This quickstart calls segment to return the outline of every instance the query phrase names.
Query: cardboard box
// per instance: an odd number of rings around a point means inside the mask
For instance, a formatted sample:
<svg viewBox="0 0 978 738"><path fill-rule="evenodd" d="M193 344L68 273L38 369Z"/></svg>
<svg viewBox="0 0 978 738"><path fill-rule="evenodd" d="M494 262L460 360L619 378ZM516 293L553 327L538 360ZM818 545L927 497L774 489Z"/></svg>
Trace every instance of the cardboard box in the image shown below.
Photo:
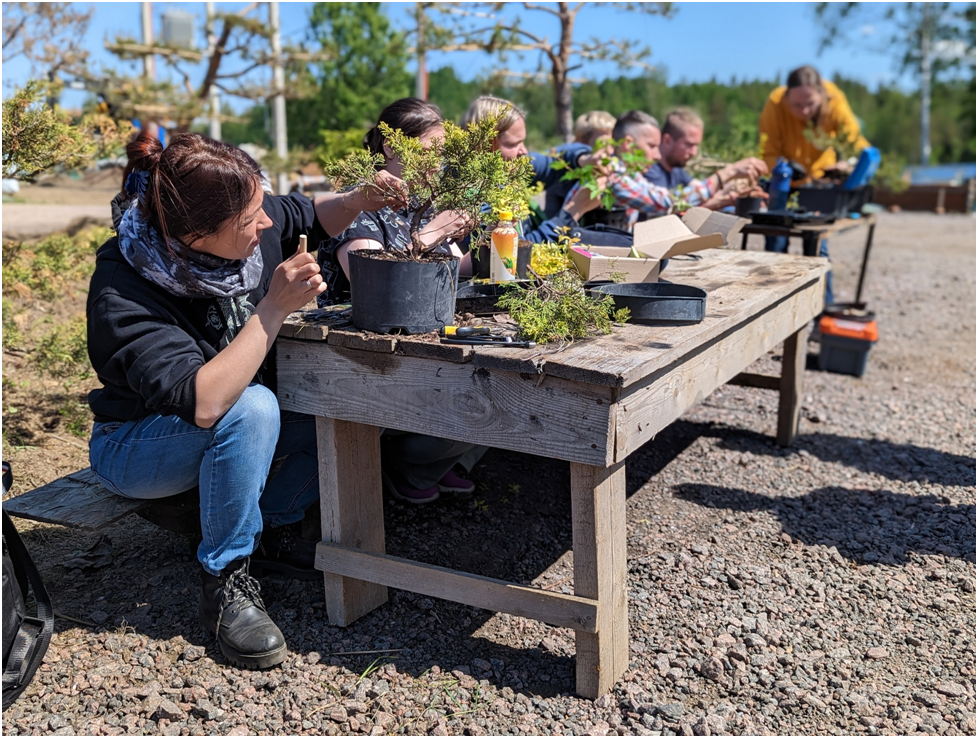
<svg viewBox="0 0 978 738"><path fill-rule="evenodd" d="M691 208L682 219L676 215L669 215L637 223L633 230L635 248L647 258L638 259L629 257L630 249L623 247L578 247L571 249L570 257L585 280L610 279L613 272L624 276L626 282L654 282L658 280L659 266L661 260L709 248L723 247L729 234L736 233L746 220L700 208Z"/></svg>
<svg viewBox="0 0 978 738"><path fill-rule="evenodd" d="M740 247L739 238L743 226L751 222L750 219L739 217L735 215L710 210L700 207L693 207L684 214L683 221L691 231L699 235L720 234L724 239L726 246Z"/></svg>
<svg viewBox="0 0 978 738"><path fill-rule="evenodd" d="M612 279L613 274L624 276L624 282L654 282L658 280L659 266L659 258L646 258L638 259L629 257L630 249L626 247L594 246L588 247L579 246L571 248L570 257L585 281Z"/></svg>

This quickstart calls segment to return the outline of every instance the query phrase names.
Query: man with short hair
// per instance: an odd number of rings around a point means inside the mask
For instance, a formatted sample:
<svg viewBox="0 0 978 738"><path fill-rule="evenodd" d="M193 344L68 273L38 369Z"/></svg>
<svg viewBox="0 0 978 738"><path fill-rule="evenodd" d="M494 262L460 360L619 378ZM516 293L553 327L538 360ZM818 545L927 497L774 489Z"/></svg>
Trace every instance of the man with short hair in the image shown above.
<svg viewBox="0 0 978 738"><path fill-rule="evenodd" d="M704 124L701 118L689 108L678 108L667 115L661 131L660 159L644 173L646 178L656 185L673 190L677 187L687 188L695 180L683 167L698 154L703 137ZM714 196L703 205L711 209L719 209L733 203L736 198L747 191L760 175L768 172L766 164L758 158L749 157L723 167L712 176L717 178L719 186Z"/></svg>
<svg viewBox="0 0 978 738"><path fill-rule="evenodd" d="M673 209L676 190L654 184L641 175L633 176L627 174L621 162L611 165L612 170L607 179L607 185L615 195L616 204L626 208L630 226L644 217L657 217L668 213ZM632 150L641 151L651 163L660 159L661 134L657 120L643 111L633 110L620 115L611 136L619 142L615 153L619 155ZM705 180L692 180L678 192L689 205L706 205L722 187L721 175L712 175ZM573 196L578 185L567 196Z"/></svg>

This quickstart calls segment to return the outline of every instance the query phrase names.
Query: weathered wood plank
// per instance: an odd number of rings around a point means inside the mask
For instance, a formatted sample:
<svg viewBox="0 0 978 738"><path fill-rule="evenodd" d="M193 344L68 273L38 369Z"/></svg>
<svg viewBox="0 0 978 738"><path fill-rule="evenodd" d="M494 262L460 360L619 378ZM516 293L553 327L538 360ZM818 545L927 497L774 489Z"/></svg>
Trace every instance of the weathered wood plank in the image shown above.
<svg viewBox="0 0 978 738"><path fill-rule="evenodd" d="M781 386L781 377L742 372L733 377L728 383L731 385L772 390L780 390Z"/></svg>
<svg viewBox="0 0 978 738"><path fill-rule="evenodd" d="M321 308L315 307L315 301L311 301L308 305L288 316L281 327L278 336L289 338L301 338L305 340L325 340L331 328L341 329L350 327L351 323L348 317L343 315L349 306L339 305Z"/></svg>
<svg viewBox="0 0 978 738"><path fill-rule="evenodd" d="M333 329L327 336L327 344L350 349L382 353L393 353L398 342L396 336Z"/></svg>
<svg viewBox="0 0 978 738"><path fill-rule="evenodd" d="M609 469L571 463L571 480L574 574L575 595L598 601L597 633L576 632L576 690L584 697L594 699L611 690L628 665L627 574L625 464L620 463Z"/></svg>
<svg viewBox="0 0 978 738"><path fill-rule="evenodd" d="M797 434L802 401L806 350L805 331L804 327L788 337L784 342L778 416L777 444L786 447L792 444Z"/></svg>
<svg viewBox="0 0 978 738"><path fill-rule="evenodd" d="M622 460L672 422L688 409L735 376L744 368L796 331L821 312L824 302L824 280L820 278L738 326L700 346L694 355L677 357L676 361L648 378L641 384L625 390L618 403L615 460Z"/></svg>
<svg viewBox="0 0 978 738"><path fill-rule="evenodd" d="M454 364L392 354L371 353L281 338L277 361L279 399L281 408L406 431L429 434L496 447L602 466L611 463L613 422L612 390L548 377L539 387L537 377L525 378L513 373L492 371L467 364Z"/></svg>
<svg viewBox="0 0 978 738"><path fill-rule="evenodd" d="M12 516L92 531L97 531L152 504L153 500L133 500L115 494L103 486L91 469L87 468L53 481L45 485L3 501L3 509Z"/></svg>
<svg viewBox="0 0 978 738"><path fill-rule="evenodd" d="M590 599L545 591L540 589L387 555L362 551L330 543L324 542L317 545L316 568L354 579L365 579L391 587L498 612L503 612L542 621L557 626L593 633L597 626L598 603Z"/></svg>
<svg viewBox="0 0 978 738"><path fill-rule="evenodd" d="M319 417L316 419L323 540L367 551L384 553L385 545L380 449L380 428ZM379 584L366 582L332 573L324 573L325 596L328 619L335 625L346 626L387 601L387 588Z"/></svg>
<svg viewBox="0 0 978 738"><path fill-rule="evenodd" d="M549 356L553 353L553 349L546 347L523 348L474 347L472 363L476 366L492 370L506 371L524 374L540 374Z"/></svg>
<svg viewBox="0 0 978 738"><path fill-rule="evenodd" d="M472 347L467 345L447 344L435 343L410 339L410 337L400 337L395 350L400 355L449 361L455 363L466 363L472 359Z"/></svg>
<svg viewBox="0 0 978 738"><path fill-rule="evenodd" d="M681 357L746 320L766 306L796 292L800 287L818 279L828 269L823 259L758 252L711 250L702 252L702 260L670 265L667 276L671 281L701 287L708 292L706 319L697 325L656 327L631 325L615 329L613 334L581 342L561 351L547 353L541 371L550 376L620 387L628 387L661 370Z"/></svg>

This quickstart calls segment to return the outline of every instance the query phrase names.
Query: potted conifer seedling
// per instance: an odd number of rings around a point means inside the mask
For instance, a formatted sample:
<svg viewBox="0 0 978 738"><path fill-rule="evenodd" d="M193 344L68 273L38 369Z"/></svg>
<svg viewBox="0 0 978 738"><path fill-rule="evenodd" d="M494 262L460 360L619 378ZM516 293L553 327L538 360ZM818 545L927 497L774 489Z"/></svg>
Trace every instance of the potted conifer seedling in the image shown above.
<svg viewBox="0 0 978 738"><path fill-rule="evenodd" d="M464 129L447 120L444 124L444 138L430 143L427 148L418 140L380 123L385 142L402 164L411 241L409 249L362 250L349 252L353 321L357 328L376 332L425 333L453 324L459 265L458 258L438 251L450 238L467 235L478 229L486 233L494 228L497 212L528 199L532 167L526 156L507 162L492 147L496 134L497 119L491 116ZM383 158L361 149L326 167L337 188L372 187ZM462 228L425 245L420 236L423 227L433 216L444 211L459 212Z"/></svg>

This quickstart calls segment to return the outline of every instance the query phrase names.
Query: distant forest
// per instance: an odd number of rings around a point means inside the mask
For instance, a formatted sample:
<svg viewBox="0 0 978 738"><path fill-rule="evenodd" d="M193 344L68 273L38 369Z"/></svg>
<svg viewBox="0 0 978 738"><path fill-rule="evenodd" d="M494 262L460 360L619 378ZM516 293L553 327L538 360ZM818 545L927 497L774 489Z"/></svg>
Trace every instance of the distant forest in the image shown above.
<svg viewBox="0 0 978 738"><path fill-rule="evenodd" d="M668 84L663 77L653 74L640 77L623 77L579 84L574 89L574 116L598 108L616 115L630 109L642 109L661 119L671 109L679 105L692 107L703 117L706 125L703 153L725 159L746 154L757 148L757 120L770 91L780 84L778 80L687 83ZM862 83L844 78L835 78L863 126L864 135L894 162L919 163L920 111L919 92L907 93L895 87L883 86L874 91ZM532 149L546 149L561 142L557 139L553 91L547 83L504 84L501 80L461 81L450 66L431 72L429 79L430 100L440 106L445 116L458 121L471 100L481 94L495 94L512 100L527 112L528 143ZM935 83L932 92L931 118L933 162L975 161L976 156L975 79ZM289 145L308 150L323 146L322 126L305 113L310 109L301 100L289 101ZM243 122L224 124L224 139L231 143L253 142L269 147L268 110L260 105L245 113Z"/></svg>

